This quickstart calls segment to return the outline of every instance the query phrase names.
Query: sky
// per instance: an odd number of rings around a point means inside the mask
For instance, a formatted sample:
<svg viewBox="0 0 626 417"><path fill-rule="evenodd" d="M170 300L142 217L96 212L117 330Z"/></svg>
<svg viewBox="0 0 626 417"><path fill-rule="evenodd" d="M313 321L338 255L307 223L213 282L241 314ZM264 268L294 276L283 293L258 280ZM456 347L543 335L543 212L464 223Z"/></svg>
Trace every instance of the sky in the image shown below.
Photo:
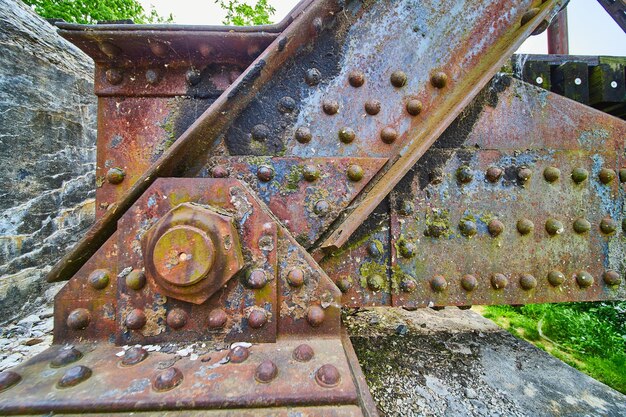
<svg viewBox="0 0 626 417"><path fill-rule="evenodd" d="M571 0L568 6L568 15L570 54L575 55L605 55L626 56L626 35L596 0ZM183 24L197 24L220 25L226 13L212 0L139 0L147 10L153 5L159 14L165 16L171 13L174 18L174 23ZM522 46L518 52L523 53L547 53L547 37L545 31L542 35L531 37ZM278 22L297 4L297 0L269 0L268 3L275 7L276 12L273 18L274 22ZM255 0L246 0L252 5Z"/></svg>

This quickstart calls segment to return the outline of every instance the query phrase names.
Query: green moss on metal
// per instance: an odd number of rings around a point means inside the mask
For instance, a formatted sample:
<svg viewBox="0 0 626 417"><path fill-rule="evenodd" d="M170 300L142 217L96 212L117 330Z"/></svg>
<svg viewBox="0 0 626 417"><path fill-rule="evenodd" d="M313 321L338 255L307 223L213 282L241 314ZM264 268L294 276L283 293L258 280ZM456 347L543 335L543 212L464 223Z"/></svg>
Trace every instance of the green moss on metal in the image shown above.
<svg viewBox="0 0 626 417"><path fill-rule="evenodd" d="M387 270L386 266L379 264L375 262L366 262L361 264L360 271L359 269L360 275L359 279L360 285L364 288L368 288L367 282L367 278L372 275L381 275L384 279L387 275Z"/></svg>
<svg viewBox="0 0 626 417"><path fill-rule="evenodd" d="M288 192L294 192L299 190L300 181L302 180L302 174L303 168L299 164L295 164L291 166L290 172L286 176L286 183L282 189Z"/></svg>

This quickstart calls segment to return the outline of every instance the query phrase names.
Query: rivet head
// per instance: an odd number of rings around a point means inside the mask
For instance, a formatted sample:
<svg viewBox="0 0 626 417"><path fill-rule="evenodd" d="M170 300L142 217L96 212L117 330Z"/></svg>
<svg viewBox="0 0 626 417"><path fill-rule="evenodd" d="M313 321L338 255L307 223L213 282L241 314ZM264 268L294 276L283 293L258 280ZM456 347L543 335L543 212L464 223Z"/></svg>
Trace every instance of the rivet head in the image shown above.
<svg viewBox="0 0 626 417"><path fill-rule="evenodd" d="M174 329L179 329L185 326L188 320L188 315L186 311L180 308L174 308L167 313L166 320L168 326Z"/></svg>
<svg viewBox="0 0 626 417"><path fill-rule="evenodd" d="M211 168L211 176L214 178L227 178L229 174L228 170L225 166L221 165L217 165Z"/></svg>
<svg viewBox="0 0 626 417"><path fill-rule="evenodd" d="M278 373L278 369L274 362L270 360L265 360L258 365L255 372L255 378L258 382L263 383L268 383L275 379Z"/></svg>
<svg viewBox="0 0 626 417"><path fill-rule="evenodd" d="M125 324L127 328L132 330L136 330L140 329L144 327L147 321L144 311L140 309L134 309L125 317Z"/></svg>
<svg viewBox="0 0 626 417"><path fill-rule="evenodd" d="M533 230L534 229L534 225L532 221L528 219L522 219L517 222L516 226L518 231L521 235L526 235L530 234Z"/></svg>
<svg viewBox="0 0 626 417"><path fill-rule="evenodd" d="M290 113L294 111L296 107L296 103L294 99L288 96L285 96L280 99L278 106L279 111L282 113Z"/></svg>
<svg viewBox="0 0 626 417"><path fill-rule="evenodd" d="M589 272L585 271L581 271L576 274L576 281L581 288L586 288L592 285L594 281L593 277Z"/></svg>
<svg viewBox="0 0 626 417"><path fill-rule="evenodd" d="M382 248L381 242L377 241L369 241L367 245L366 249L369 256L375 258L380 258L382 255L381 247L380 249L379 246L380 244Z"/></svg>
<svg viewBox="0 0 626 417"><path fill-rule="evenodd" d="M523 274L520 278L520 287L525 290L530 290L536 287L537 285L537 281L535 277L529 274Z"/></svg>
<svg viewBox="0 0 626 417"><path fill-rule="evenodd" d="M271 166L264 165L262 165L258 167L257 172L257 177L260 181L264 182L268 182L272 180L274 176L274 171Z"/></svg>
<svg viewBox="0 0 626 417"><path fill-rule="evenodd" d="M556 182L560 178L560 174L561 174L559 169L555 167L548 167L544 169L543 174L545 180L550 183Z"/></svg>
<svg viewBox="0 0 626 417"><path fill-rule="evenodd" d="M462 235L466 237L471 237L477 234L477 226L475 222L471 220L463 219L465 220L461 220L458 227Z"/></svg>
<svg viewBox="0 0 626 417"><path fill-rule="evenodd" d="M223 328L227 321L227 316L225 311L221 309L214 309L209 312L208 318L208 327L212 329Z"/></svg>
<svg viewBox="0 0 626 417"><path fill-rule="evenodd" d="M485 174L485 178L491 183L495 183L500 180L503 174L503 170L501 168L492 166L488 168Z"/></svg>
<svg viewBox="0 0 626 417"><path fill-rule="evenodd" d="M321 74L319 70L315 68L311 68L306 71L305 76L305 81L309 86L313 86L318 85L321 79Z"/></svg>
<svg viewBox="0 0 626 417"><path fill-rule="evenodd" d="M355 134L354 130L348 127L345 127L340 129L338 133L338 137L340 141L347 144L353 142L355 138Z"/></svg>
<svg viewBox="0 0 626 417"><path fill-rule="evenodd" d="M159 57L163 57L167 54L168 50L168 45L162 42L156 42L152 41L154 42L149 42L149 46L154 55L155 55Z"/></svg>
<svg viewBox="0 0 626 417"><path fill-rule="evenodd" d="M473 275L467 274L468 275L464 275L461 279L461 287L466 291L472 291L477 287L478 283L477 279Z"/></svg>
<svg viewBox="0 0 626 417"><path fill-rule="evenodd" d="M115 185L122 183L125 177L125 171L120 168L114 167L115 168L111 168L107 171L106 178L109 183Z"/></svg>
<svg viewBox="0 0 626 417"><path fill-rule="evenodd" d="M390 81L393 86L397 88L400 88L406 85L407 81L407 76L405 72L399 70L393 72L390 77Z"/></svg>
<svg viewBox="0 0 626 417"><path fill-rule="evenodd" d="M63 349L59 351L55 357L51 361L50 366L54 368L62 367L80 360L83 356L82 352L77 349L73 347L69 349Z"/></svg>
<svg viewBox="0 0 626 417"><path fill-rule="evenodd" d="M339 288L342 293L347 293L350 289L352 287L352 283L351 282L348 278L344 277L339 279L336 283L337 287Z"/></svg>
<svg viewBox="0 0 626 417"><path fill-rule="evenodd" d="M348 77L349 83L352 87L353 87L357 88L362 86L363 85L365 81L365 77L363 73L363 72L356 70L351 72L350 73Z"/></svg>
<svg viewBox="0 0 626 417"><path fill-rule="evenodd" d="M184 377L182 372L178 368L174 367L170 367L158 373L152 382L152 388L156 391L160 392L167 391L173 389L182 383Z"/></svg>
<svg viewBox="0 0 626 417"><path fill-rule="evenodd" d="M578 184L582 183L583 182L587 179L589 174L587 170L583 168L574 168L572 171L571 177L574 182Z"/></svg>
<svg viewBox="0 0 626 417"><path fill-rule="evenodd" d="M266 324L267 320L267 314L265 310L256 308L251 311L248 316L248 323L251 328L256 329L260 329Z"/></svg>
<svg viewBox="0 0 626 417"><path fill-rule="evenodd" d="M134 346L125 351L121 361L122 366L132 366L137 364L141 362L147 358L149 354L147 350L141 347Z"/></svg>
<svg viewBox="0 0 626 417"><path fill-rule="evenodd" d="M295 360L301 362L307 362L311 360L314 356L314 350L310 345L306 344L301 344L295 348L292 355Z"/></svg>
<svg viewBox="0 0 626 417"><path fill-rule="evenodd" d="M448 77L446 73L440 71L432 74L431 79L431 84L436 88L440 89L445 88L448 83Z"/></svg>
<svg viewBox="0 0 626 417"><path fill-rule="evenodd" d="M160 73L156 70L152 69L148 69L145 73L145 78L149 85L156 85L160 80Z"/></svg>
<svg viewBox="0 0 626 417"><path fill-rule="evenodd" d="M398 251L401 257L406 258L411 258L415 256L417 249L416 245L414 243L403 240L399 242L398 247Z"/></svg>
<svg viewBox="0 0 626 417"><path fill-rule="evenodd" d="M322 103L322 108L324 112L328 115L333 115L337 113L339 109L339 104L336 100L328 99L324 99Z"/></svg>
<svg viewBox="0 0 626 417"><path fill-rule="evenodd" d="M532 8L530 9L524 13L521 19L521 25L524 26L534 18L539 13L540 9L538 8Z"/></svg>
<svg viewBox="0 0 626 417"><path fill-rule="evenodd" d="M353 164L348 167L346 174L351 181L356 182L360 181L363 177L364 175L364 171L362 167L358 165L354 164Z"/></svg>
<svg viewBox="0 0 626 417"><path fill-rule="evenodd" d="M600 223L600 229L602 233L607 234L612 234L616 231L618 226L616 221L610 218L603 218Z"/></svg>
<svg viewBox="0 0 626 417"><path fill-rule="evenodd" d="M308 143L312 139L312 135L310 129L306 127L301 127L297 128L294 135L296 140L300 143Z"/></svg>
<svg viewBox="0 0 626 417"><path fill-rule="evenodd" d="M380 112L381 108L381 104L379 101L375 100L369 100L365 102L364 107L365 110L367 114L372 115L376 115Z"/></svg>
<svg viewBox="0 0 626 417"><path fill-rule="evenodd" d="M0 392L4 391L12 387L20 382L22 378L18 373L13 371L6 370L1 372L0 373Z"/></svg>
<svg viewBox="0 0 626 417"><path fill-rule="evenodd" d="M532 172L529 168L525 167L521 167L518 171L517 175L518 179L521 183L525 183L529 181L532 176Z"/></svg>
<svg viewBox="0 0 626 417"><path fill-rule="evenodd" d="M610 183L616 178L616 174L614 170L606 168L602 168L599 173L598 176L599 180L601 183L606 185Z"/></svg>
<svg viewBox="0 0 626 417"><path fill-rule="evenodd" d="M564 229L564 227L562 223L555 219L551 218L546 221L545 225L545 229L548 234L552 236L558 235L563 233Z"/></svg>
<svg viewBox="0 0 626 417"><path fill-rule="evenodd" d="M89 324L91 319L91 315L88 309L82 308L77 308L69 313L66 323L69 328L75 330L82 330L86 328Z"/></svg>
<svg viewBox="0 0 626 417"><path fill-rule="evenodd" d="M400 287L403 292L410 293L414 292L417 288L417 283L414 279L409 277L404 277L406 278L403 278L400 284Z"/></svg>
<svg viewBox="0 0 626 417"><path fill-rule="evenodd" d="M305 165L302 169L302 174L304 179L309 182L313 182L320 178L320 172L318 168L316 166L312 165Z"/></svg>
<svg viewBox="0 0 626 417"><path fill-rule="evenodd" d="M443 276L439 275L436 275L438 276L434 276L430 281L430 283L431 289L435 292L442 292L446 290L448 286L448 284L446 280Z"/></svg>
<svg viewBox="0 0 626 417"><path fill-rule="evenodd" d="M113 44L109 42L103 42L99 44L99 49L110 58L113 58L119 55L122 51L120 48Z"/></svg>
<svg viewBox="0 0 626 417"><path fill-rule="evenodd" d="M77 365L67 370L62 376L57 383L57 387L62 388L66 388L75 386L91 377L92 373L91 369L85 366L81 365Z"/></svg>
<svg viewBox="0 0 626 417"><path fill-rule="evenodd" d="M372 291L379 291L383 289L385 285L385 280L381 275L377 274L373 274L367 277L367 282L368 288Z"/></svg>
<svg viewBox="0 0 626 417"><path fill-rule="evenodd" d="M402 215L406 216L410 215L414 213L414 206L412 202L408 200L401 200L399 203L398 212Z"/></svg>
<svg viewBox="0 0 626 417"><path fill-rule="evenodd" d="M505 288L508 284L508 280L506 276L502 274L498 273L495 274L491 276L491 284L493 288L497 290Z"/></svg>
<svg viewBox="0 0 626 417"><path fill-rule="evenodd" d="M268 281L267 273L261 269L255 269L250 271L246 275L246 286L253 289L259 289L264 288Z"/></svg>
<svg viewBox="0 0 626 417"><path fill-rule="evenodd" d="M101 290L107 287L110 281L110 274L108 270L104 269L98 269L93 271L92 271L88 278L88 282L94 289Z"/></svg>
<svg viewBox="0 0 626 417"><path fill-rule="evenodd" d="M590 231L591 227L591 226L590 222L585 219L581 218L574 220L573 227L574 231L579 234L582 234Z"/></svg>
<svg viewBox="0 0 626 417"><path fill-rule="evenodd" d="M301 287L304 283L304 271L300 268L293 268L288 272L287 277L287 281L290 286L295 287Z"/></svg>
<svg viewBox="0 0 626 417"><path fill-rule="evenodd" d="M319 368L316 372L316 382L321 386L327 388L333 387L339 384L340 380L340 375L338 369L334 366L330 364L325 364Z"/></svg>
<svg viewBox="0 0 626 417"><path fill-rule="evenodd" d="M146 282L145 273L141 270L137 269L133 269L125 278L126 287L132 289L136 291L140 290L144 287Z"/></svg>
<svg viewBox="0 0 626 417"><path fill-rule="evenodd" d="M115 85L119 85L123 80L123 71L119 69L112 68L107 70L106 69L105 76L106 79L110 84Z"/></svg>
<svg viewBox="0 0 626 417"><path fill-rule="evenodd" d="M192 68L187 71L185 77L186 75L186 80L189 85L191 86L195 86L200 83L201 79L201 73L199 70Z"/></svg>
<svg viewBox="0 0 626 417"><path fill-rule="evenodd" d="M327 215L330 210L330 206L326 200L320 200L315 203L314 208L314 213L321 217Z"/></svg>
<svg viewBox="0 0 626 417"><path fill-rule="evenodd" d="M228 357L229 361L236 364L244 362L249 356L249 349L245 347L241 346L234 346L230 351L228 355Z"/></svg>
<svg viewBox="0 0 626 417"><path fill-rule="evenodd" d="M619 286L622 280L621 277L618 272L610 270L603 273L603 279L606 285L611 286Z"/></svg>
<svg viewBox="0 0 626 417"><path fill-rule="evenodd" d="M488 224L488 231L492 237L496 237L500 235L504 230L504 224L500 221L496 219L492 219Z"/></svg>
<svg viewBox="0 0 626 417"><path fill-rule="evenodd" d="M551 285L555 287L556 287L562 284L565 280L565 275L561 272L557 270L553 270L548 273L547 279L550 284Z"/></svg>
<svg viewBox="0 0 626 417"><path fill-rule="evenodd" d="M462 184L466 184L470 183L473 179L473 173L471 169L467 166L463 166L459 167L456 172L456 177L458 182Z"/></svg>
<svg viewBox="0 0 626 417"><path fill-rule="evenodd" d="M397 131L393 128L388 126L388 127L383 128L380 133L380 137L383 142L387 144L389 144L393 143L397 139L398 135Z"/></svg>
<svg viewBox="0 0 626 417"><path fill-rule="evenodd" d="M260 142L264 142L269 136L270 134L270 130L266 125L262 124L258 124L252 127L251 135L252 139Z"/></svg>
<svg viewBox="0 0 626 417"><path fill-rule="evenodd" d="M325 318L325 311L319 306L315 305L310 307L307 311L307 320L309 324L313 327L317 327L321 325Z"/></svg>
<svg viewBox="0 0 626 417"><path fill-rule="evenodd" d="M419 115L422 111L423 109L423 105L421 101L417 99L410 99L409 101L408 99L406 106L406 110L410 115L415 116Z"/></svg>
<svg viewBox="0 0 626 417"><path fill-rule="evenodd" d="M619 179L622 183L626 182L626 169L624 168L623 168L619 170Z"/></svg>

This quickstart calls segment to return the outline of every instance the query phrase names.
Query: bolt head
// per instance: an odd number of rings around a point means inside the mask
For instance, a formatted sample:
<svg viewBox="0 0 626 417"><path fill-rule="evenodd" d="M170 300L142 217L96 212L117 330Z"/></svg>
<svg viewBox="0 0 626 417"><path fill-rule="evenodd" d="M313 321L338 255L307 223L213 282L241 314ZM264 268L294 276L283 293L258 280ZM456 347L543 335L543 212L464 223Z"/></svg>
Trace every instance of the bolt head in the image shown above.
<svg viewBox="0 0 626 417"><path fill-rule="evenodd" d="M364 175L364 171L362 167L358 165L354 164L353 164L348 167L347 171L347 175L350 180L354 182L359 182L357 181L363 180L362 179Z"/></svg>
<svg viewBox="0 0 626 417"><path fill-rule="evenodd" d="M105 269L96 269L88 276L88 281L92 288L97 290L101 290L107 287L110 281L110 272Z"/></svg>
<svg viewBox="0 0 626 417"><path fill-rule="evenodd" d="M310 307L307 311L307 320L309 324L313 327L318 327L324 322L325 316L325 311L319 306L315 305Z"/></svg>
<svg viewBox="0 0 626 417"><path fill-rule="evenodd" d="M406 278L403 278L400 284L400 287L403 292L410 293L414 292L417 288L417 283L414 279L409 277L404 277Z"/></svg>
<svg viewBox="0 0 626 417"><path fill-rule="evenodd" d="M503 175L503 171L501 168L497 167L489 167L485 173L485 177L489 182L494 183L498 182L502 176Z"/></svg>
<svg viewBox="0 0 626 417"><path fill-rule="evenodd" d="M343 294L349 291L352 286L352 285L351 281L347 278L344 277L339 279L336 283L337 286Z"/></svg>
<svg viewBox="0 0 626 417"><path fill-rule="evenodd" d="M574 231L578 234L580 234L587 233L591 228L591 224L585 219L581 218L574 220L573 227Z"/></svg>
<svg viewBox="0 0 626 417"><path fill-rule="evenodd" d="M173 329L179 329L185 326L188 320L188 315L186 311L180 308L175 308L168 312L166 319L167 325Z"/></svg>
<svg viewBox="0 0 626 417"><path fill-rule="evenodd" d="M446 73L439 71L440 72L436 72L431 75L431 84L436 88L441 89L446 87L448 83L448 76Z"/></svg>
<svg viewBox="0 0 626 417"><path fill-rule="evenodd" d="M508 280L506 276L502 274L498 273L495 274L491 276L491 284L493 288L494 289L499 290L505 288L508 284Z"/></svg>
<svg viewBox="0 0 626 417"><path fill-rule="evenodd" d="M390 77L390 81L393 86L397 88L400 88L406 85L407 81L407 76L405 72L399 70L393 72Z"/></svg>
<svg viewBox="0 0 626 417"><path fill-rule="evenodd" d="M439 275L437 275L430 280L430 284L431 288L434 292L442 292L446 290L448 286L448 284L446 280L443 276Z"/></svg>
<svg viewBox="0 0 626 417"><path fill-rule="evenodd" d="M563 233L564 231L564 227L562 223L555 219L551 218L546 221L545 225L545 229L548 234L552 236L555 236Z"/></svg>
<svg viewBox="0 0 626 417"><path fill-rule="evenodd" d="M75 386L91 377L92 373L91 369L87 367L82 365L78 365L67 370L59 380L57 383L57 388L66 388Z"/></svg>
<svg viewBox="0 0 626 417"><path fill-rule="evenodd" d="M184 377L182 373L178 368L174 367L170 367L158 373L152 382L152 386L154 390L160 392L167 391L173 389L182 383Z"/></svg>
<svg viewBox="0 0 626 417"><path fill-rule="evenodd" d="M298 128L297 128L294 135L296 140L300 143L304 144L310 142L312 138L312 135L310 129L306 127L300 127Z"/></svg>
<svg viewBox="0 0 626 417"><path fill-rule="evenodd" d="M321 386L327 388L333 387L339 384L340 380L340 375L338 369L334 366L330 364L325 364L316 371L316 382Z"/></svg>
<svg viewBox="0 0 626 417"><path fill-rule="evenodd" d="M329 210L330 212L330 207L327 201L324 200L320 200L315 203L314 208L314 213L318 215L319 217L323 217L328 214Z"/></svg>
<svg viewBox="0 0 626 417"><path fill-rule="evenodd" d="M492 237L496 237L500 235L504 230L504 224L500 221L496 219L494 219L489 222L488 226L488 230L490 234Z"/></svg>
<svg viewBox="0 0 626 417"><path fill-rule="evenodd" d="M522 219L518 221L516 226L518 231L521 235L527 235L531 233L534 229L534 225L532 221L528 219Z"/></svg>
<svg viewBox="0 0 626 417"><path fill-rule="evenodd" d="M457 181L461 184L466 184L470 183L473 179L474 176L472 171L469 167L464 165L458 168L456 174Z"/></svg>
<svg viewBox="0 0 626 417"><path fill-rule="evenodd" d="M255 378L258 382L263 383L268 383L275 379L278 374L278 369L274 362L270 360L266 360L259 364L255 372Z"/></svg>
<svg viewBox="0 0 626 417"><path fill-rule="evenodd" d="M545 180L550 183L556 182L560 178L560 174L561 174L559 169L555 167L548 167L544 169L543 175Z"/></svg>
<svg viewBox="0 0 626 417"><path fill-rule="evenodd" d="M555 287L556 287L562 284L565 280L565 275L561 272L557 270L553 270L548 273L547 279L550 284L551 285Z"/></svg>
<svg viewBox="0 0 626 417"><path fill-rule="evenodd" d="M294 99L288 96L285 96L280 99L279 103L278 108L281 113L290 113L294 111L296 107L296 103Z"/></svg>
<svg viewBox="0 0 626 417"><path fill-rule="evenodd" d="M407 113L408 113L412 116L416 116L420 114L421 113L423 109L423 105L421 101L417 99L411 99L407 101L406 108Z"/></svg>
<svg viewBox="0 0 626 417"><path fill-rule="evenodd" d="M147 321L144 311L140 309L134 309L128 313L125 319L125 326L129 329L134 330L138 330L144 327Z"/></svg>
<svg viewBox="0 0 626 417"><path fill-rule="evenodd" d="M572 171L571 177L572 179L575 183L579 184L583 182L587 179L589 174L587 170L579 167L580 168L574 168Z"/></svg>
<svg viewBox="0 0 626 417"><path fill-rule="evenodd" d="M365 77L362 71L355 70L351 72L350 73L348 79L351 86L356 88L360 87L364 84L365 80Z"/></svg>
<svg viewBox="0 0 626 417"><path fill-rule="evenodd" d="M89 324L91 319L91 315L88 309L82 308L77 308L70 312L67 318L66 323L69 328L73 330L82 330L86 328Z"/></svg>
<svg viewBox="0 0 626 417"><path fill-rule="evenodd" d="M478 282L476 278L472 275L467 275L463 276L461 280L461 284L462 288L466 291L472 291L478 286Z"/></svg>
<svg viewBox="0 0 626 417"><path fill-rule="evenodd" d="M373 291L378 291L382 290L385 286L385 280L382 276L377 274L374 274L367 277L367 284L369 289Z"/></svg>
<svg viewBox="0 0 626 417"><path fill-rule="evenodd" d="M581 271L576 274L576 280L580 288L586 288L592 285L594 281L593 277L589 272L585 271Z"/></svg>
<svg viewBox="0 0 626 417"><path fill-rule="evenodd" d="M287 281L289 285L296 288L301 287L304 283L304 271L300 268L292 268L287 275Z"/></svg>
<svg viewBox="0 0 626 417"><path fill-rule="evenodd" d="M607 271L605 271L603 275L603 279L606 285L611 286L617 286L621 284L622 279L619 273L615 271L611 270Z"/></svg>
<svg viewBox="0 0 626 417"><path fill-rule="evenodd" d="M372 115L376 115L380 112L381 108L381 104L379 101L375 100L369 100L365 102L364 107L367 114Z"/></svg>
<svg viewBox="0 0 626 417"><path fill-rule="evenodd" d="M622 183L626 182L626 169L624 168L623 168L619 170L619 179Z"/></svg>
<svg viewBox="0 0 626 417"><path fill-rule="evenodd" d="M109 169L106 175L107 181L111 184L116 185L122 183L125 177L125 171L120 168L115 167Z"/></svg>
<svg viewBox="0 0 626 417"><path fill-rule="evenodd" d="M616 174L614 170L606 168L602 168L599 173L598 175L599 181L603 184L607 185L611 183L616 177Z"/></svg>
<svg viewBox="0 0 626 417"><path fill-rule="evenodd" d="M299 362L307 362L311 360L314 356L314 350L310 345L306 344L301 344L295 348L292 355L295 360Z"/></svg>
<svg viewBox="0 0 626 417"><path fill-rule="evenodd" d="M383 142L387 144L389 144L393 143L397 139L398 135L397 131L394 128L390 127L386 127L381 130L380 137Z"/></svg>
<svg viewBox="0 0 626 417"><path fill-rule="evenodd" d="M414 243L403 240L398 244L398 250L400 255L404 258L411 258L415 256L417 249L416 245Z"/></svg>
<svg viewBox="0 0 626 417"><path fill-rule="evenodd" d="M537 281L535 277L529 274L525 274L520 277L520 287L525 290L530 290L536 287L537 285Z"/></svg>
<svg viewBox="0 0 626 417"><path fill-rule="evenodd" d="M354 130L348 127L345 127L340 129L338 133L338 137L340 141L346 144L352 143L353 142L355 138L355 134Z"/></svg>
<svg viewBox="0 0 626 417"><path fill-rule="evenodd" d="M126 287L136 291L140 290L144 287L146 282L145 273L141 270L137 269L133 269L125 278Z"/></svg>
<svg viewBox="0 0 626 417"><path fill-rule="evenodd" d="M189 69L186 73L186 77L187 83L191 86L195 86L200 83L201 79L202 79L200 71L196 69L192 68L193 69Z"/></svg>
<svg viewBox="0 0 626 417"><path fill-rule="evenodd" d="M251 328L256 329L260 329L266 324L267 320L267 314L264 309L256 308L251 311L248 316L248 323Z"/></svg>
<svg viewBox="0 0 626 417"><path fill-rule="evenodd" d="M224 327L227 321L227 315L224 310L220 309L215 309L210 311L208 318L208 328L215 329Z"/></svg>
<svg viewBox="0 0 626 417"><path fill-rule="evenodd" d="M367 245L367 251L368 255L374 258L380 258L382 255L381 251L378 246L376 241L369 241Z"/></svg>
<svg viewBox="0 0 626 417"><path fill-rule="evenodd" d="M259 180L263 182L267 182L271 181L274 177L274 171L271 166L266 165L262 165L258 167L257 172L257 176Z"/></svg>
<svg viewBox="0 0 626 417"><path fill-rule="evenodd" d="M324 112L328 115L332 115L336 114L339 110L339 104L336 100L330 99L324 99L322 103L322 108Z"/></svg>

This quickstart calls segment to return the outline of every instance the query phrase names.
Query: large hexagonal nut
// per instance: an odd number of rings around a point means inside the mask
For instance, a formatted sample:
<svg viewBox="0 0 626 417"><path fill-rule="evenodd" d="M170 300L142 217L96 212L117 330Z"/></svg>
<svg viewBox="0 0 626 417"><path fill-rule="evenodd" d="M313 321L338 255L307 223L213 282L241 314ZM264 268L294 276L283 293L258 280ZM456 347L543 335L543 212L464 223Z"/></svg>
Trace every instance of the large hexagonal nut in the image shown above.
<svg viewBox="0 0 626 417"><path fill-rule="evenodd" d="M200 304L206 301L238 272L245 266L238 234L232 217L193 203L183 203L172 209L155 223L143 236L142 247L146 274L148 281L155 291L164 295L196 304Z"/></svg>

